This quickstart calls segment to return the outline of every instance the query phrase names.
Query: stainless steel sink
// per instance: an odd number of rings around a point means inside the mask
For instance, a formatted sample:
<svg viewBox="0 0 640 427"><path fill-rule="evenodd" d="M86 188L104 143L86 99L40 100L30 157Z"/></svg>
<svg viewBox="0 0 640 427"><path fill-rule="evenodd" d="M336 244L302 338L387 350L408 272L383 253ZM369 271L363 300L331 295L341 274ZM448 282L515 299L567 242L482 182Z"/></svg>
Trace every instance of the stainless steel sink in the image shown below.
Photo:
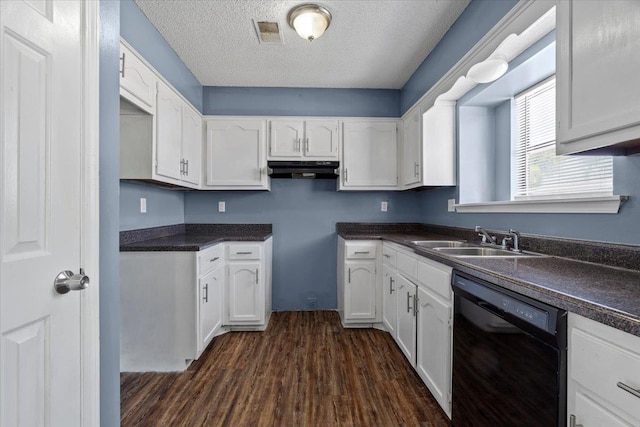
<svg viewBox="0 0 640 427"><path fill-rule="evenodd" d="M455 257L491 257L496 258L529 257L539 257L544 255L526 252L515 252L498 248L482 247L474 246L476 247L440 247L434 248L437 252Z"/></svg>
<svg viewBox="0 0 640 427"><path fill-rule="evenodd" d="M423 241L411 241L412 244L419 247L428 248L446 248L467 247L477 247L477 245L465 242L459 241L438 241L427 240Z"/></svg>

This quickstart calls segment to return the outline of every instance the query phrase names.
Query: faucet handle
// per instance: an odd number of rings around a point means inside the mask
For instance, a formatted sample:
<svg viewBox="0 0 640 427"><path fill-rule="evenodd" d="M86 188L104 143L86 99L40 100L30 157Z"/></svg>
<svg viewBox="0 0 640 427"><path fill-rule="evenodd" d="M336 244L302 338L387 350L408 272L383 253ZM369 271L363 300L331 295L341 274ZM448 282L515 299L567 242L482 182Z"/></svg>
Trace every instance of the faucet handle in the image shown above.
<svg viewBox="0 0 640 427"><path fill-rule="evenodd" d="M504 237L502 240L501 245L502 249L507 249L508 247L508 243L513 241L513 238L511 237Z"/></svg>

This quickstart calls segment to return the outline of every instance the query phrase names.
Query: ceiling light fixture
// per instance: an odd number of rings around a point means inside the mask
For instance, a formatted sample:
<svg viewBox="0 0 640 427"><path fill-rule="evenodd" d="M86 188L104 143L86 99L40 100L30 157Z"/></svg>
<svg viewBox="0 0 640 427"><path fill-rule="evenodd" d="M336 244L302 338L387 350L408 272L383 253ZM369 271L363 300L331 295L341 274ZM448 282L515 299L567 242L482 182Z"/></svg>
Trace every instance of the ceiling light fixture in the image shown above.
<svg viewBox="0 0 640 427"><path fill-rule="evenodd" d="M332 16L327 8L315 4L303 4L295 7L289 11L288 16L289 25L297 32L299 36L310 41L322 36L331 23Z"/></svg>
<svg viewBox="0 0 640 427"><path fill-rule="evenodd" d="M496 80L506 73L508 66L506 59L503 54L495 54L485 60L472 66L469 70L467 76L469 78L477 83L489 83Z"/></svg>

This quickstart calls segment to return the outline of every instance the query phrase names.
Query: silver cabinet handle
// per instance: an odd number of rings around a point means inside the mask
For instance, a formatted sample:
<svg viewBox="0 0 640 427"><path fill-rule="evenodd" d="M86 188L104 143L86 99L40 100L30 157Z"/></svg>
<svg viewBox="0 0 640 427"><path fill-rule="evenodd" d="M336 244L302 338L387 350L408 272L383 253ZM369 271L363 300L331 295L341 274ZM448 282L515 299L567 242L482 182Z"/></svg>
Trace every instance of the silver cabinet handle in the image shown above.
<svg viewBox="0 0 640 427"><path fill-rule="evenodd" d="M181 159L180 162L180 174L183 175L184 175L184 163L185 163L184 159Z"/></svg>
<svg viewBox="0 0 640 427"><path fill-rule="evenodd" d="M410 313L412 308L411 307L410 303L411 299L411 295L410 292L407 292L407 313Z"/></svg>
<svg viewBox="0 0 640 427"><path fill-rule="evenodd" d="M354 254L368 254L371 252L369 251L355 251Z"/></svg>
<svg viewBox="0 0 640 427"><path fill-rule="evenodd" d="M344 182L346 183L348 180L348 170L346 167L344 170Z"/></svg>
<svg viewBox="0 0 640 427"><path fill-rule="evenodd" d="M392 257L388 254L383 254L384 257L388 258Z"/></svg>
<svg viewBox="0 0 640 427"><path fill-rule="evenodd" d="M416 162L414 164L414 174L416 177L419 176L419 164L420 163Z"/></svg>
<svg viewBox="0 0 640 427"><path fill-rule="evenodd" d="M621 382L618 382L616 386L631 394L635 396L636 397L640 398L640 390L636 389L625 384Z"/></svg>
<svg viewBox="0 0 640 427"><path fill-rule="evenodd" d="M297 138L296 143L296 147L295 151L300 152L301 148L301 138Z"/></svg>
<svg viewBox="0 0 640 427"><path fill-rule="evenodd" d="M253 253L250 251L240 251L235 253L238 255L249 255Z"/></svg>
<svg viewBox="0 0 640 427"><path fill-rule="evenodd" d="M305 138L305 153L308 153L309 151L309 138Z"/></svg>
<svg viewBox="0 0 640 427"><path fill-rule="evenodd" d="M207 303L208 301L208 283L204 285L203 289L204 291L203 302Z"/></svg>
<svg viewBox="0 0 640 427"><path fill-rule="evenodd" d="M393 277L390 277L389 286L390 294L393 294L394 290L393 288L393 284L394 282Z"/></svg>
<svg viewBox="0 0 640 427"><path fill-rule="evenodd" d="M211 259L210 258L210 262L214 262L219 259L219 257L215 257Z"/></svg>
<svg viewBox="0 0 640 427"><path fill-rule="evenodd" d="M189 176L189 161L187 160L185 160L185 175Z"/></svg>
<svg viewBox="0 0 640 427"><path fill-rule="evenodd" d="M259 269L256 269L255 275L256 279L255 277L255 283L258 284L259 282Z"/></svg>
<svg viewBox="0 0 640 427"><path fill-rule="evenodd" d="M81 269L79 274L75 274L71 271L68 270L62 271L58 274L54 280L54 287L55 291L59 294L65 294L71 291L77 291L82 290L87 288L90 282L89 276L84 275L84 271Z"/></svg>
<svg viewBox="0 0 640 427"><path fill-rule="evenodd" d="M348 271L348 283L351 283L351 268L349 268Z"/></svg>
<svg viewBox="0 0 640 427"><path fill-rule="evenodd" d="M572 427L583 427L583 425L581 424L576 424L576 416L574 415L570 415L570 421L569 426Z"/></svg>
<svg viewBox="0 0 640 427"><path fill-rule="evenodd" d="M125 66L126 56L126 52L123 52L123 53L120 59L122 63L122 67L120 71L121 77L124 78L125 78Z"/></svg>
<svg viewBox="0 0 640 427"><path fill-rule="evenodd" d="M419 311L418 305L419 301L417 294L418 293L414 294L414 301L413 314L415 318L416 316Z"/></svg>

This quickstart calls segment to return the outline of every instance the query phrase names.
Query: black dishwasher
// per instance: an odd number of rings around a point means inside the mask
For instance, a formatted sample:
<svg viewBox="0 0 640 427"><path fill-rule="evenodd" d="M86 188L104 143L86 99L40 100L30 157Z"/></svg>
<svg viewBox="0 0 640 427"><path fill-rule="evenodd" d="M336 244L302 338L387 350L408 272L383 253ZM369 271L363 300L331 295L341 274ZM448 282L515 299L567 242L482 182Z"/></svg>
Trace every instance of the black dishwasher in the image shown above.
<svg viewBox="0 0 640 427"><path fill-rule="evenodd" d="M566 425L566 311L548 305L460 272L454 271L452 282L455 297L454 314L452 408L452 424L457 427L514 426L556 427Z"/></svg>

